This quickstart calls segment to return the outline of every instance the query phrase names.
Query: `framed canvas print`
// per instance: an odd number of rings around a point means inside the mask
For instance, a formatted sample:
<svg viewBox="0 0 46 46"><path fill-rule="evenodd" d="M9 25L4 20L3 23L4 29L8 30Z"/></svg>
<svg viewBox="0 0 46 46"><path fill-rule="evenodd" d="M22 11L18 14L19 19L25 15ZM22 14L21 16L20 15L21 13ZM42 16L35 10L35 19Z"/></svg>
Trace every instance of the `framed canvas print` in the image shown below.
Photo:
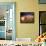
<svg viewBox="0 0 46 46"><path fill-rule="evenodd" d="M20 12L20 23L34 23L34 12Z"/></svg>
<svg viewBox="0 0 46 46"><path fill-rule="evenodd" d="M46 11L39 11L39 34L42 34L46 32Z"/></svg>
<svg viewBox="0 0 46 46"><path fill-rule="evenodd" d="M46 4L46 0L39 0L39 3L42 4Z"/></svg>
<svg viewBox="0 0 46 46"><path fill-rule="evenodd" d="M0 2L0 40L15 40L15 27L16 29L15 24L15 6L16 8L15 2Z"/></svg>

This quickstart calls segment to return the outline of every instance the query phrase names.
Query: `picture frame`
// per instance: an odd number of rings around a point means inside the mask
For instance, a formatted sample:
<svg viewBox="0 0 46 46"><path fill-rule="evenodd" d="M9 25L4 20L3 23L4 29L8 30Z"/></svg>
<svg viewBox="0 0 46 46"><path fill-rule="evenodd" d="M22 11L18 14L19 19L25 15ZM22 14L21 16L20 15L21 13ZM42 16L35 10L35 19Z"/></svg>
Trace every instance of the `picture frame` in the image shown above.
<svg viewBox="0 0 46 46"><path fill-rule="evenodd" d="M39 4L46 4L46 0L39 0Z"/></svg>
<svg viewBox="0 0 46 46"><path fill-rule="evenodd" d="M20 23L34 23L34 12L20 12Z"/></svg>

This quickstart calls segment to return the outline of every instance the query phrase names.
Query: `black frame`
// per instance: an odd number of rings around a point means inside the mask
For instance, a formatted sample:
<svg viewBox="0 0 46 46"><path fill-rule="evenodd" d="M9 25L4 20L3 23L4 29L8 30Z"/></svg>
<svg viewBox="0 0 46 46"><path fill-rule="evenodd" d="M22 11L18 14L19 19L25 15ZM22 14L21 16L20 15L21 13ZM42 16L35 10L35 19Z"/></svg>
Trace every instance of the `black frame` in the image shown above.
<svg viewBox="0 0 46 46"><path fill-rule="evenodd" d="M20 23L29 23L34 23L34 12L20 12ZM32 22L31 21L29 22L22 22L21 17L23 16L27 15L25 16L29 15L33 16L33 18Z"/></svg>
<svg viewBox="0 0 46 46"><path fill-rule="evenodd" d="M40 3L38 4L46 4L46 3L43 3L39 1L41 0L37 1Z"/></svg>
<svg viewBox="0 0 46 46"><path fill-rule="evenodd" d="M46 11L39 11L39 37L41 32L40 31L40 25L46 25L46 24L40 24L40 14L46 12Z"/></svg>

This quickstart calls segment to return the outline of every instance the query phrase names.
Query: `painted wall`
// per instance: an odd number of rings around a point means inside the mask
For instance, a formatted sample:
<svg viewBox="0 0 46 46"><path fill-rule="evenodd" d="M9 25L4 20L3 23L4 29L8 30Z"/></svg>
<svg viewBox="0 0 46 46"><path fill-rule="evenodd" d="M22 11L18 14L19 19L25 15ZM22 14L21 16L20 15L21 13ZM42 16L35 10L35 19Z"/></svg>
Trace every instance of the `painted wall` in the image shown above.
<svg viewBox="0 0 46 46"><path fill-rule="evenodd" d="M0 2L16 2L16 37L19 38L26 38L24 37L28 38L32 38L35 39L39 34L39 10L46 10L46 5L44 5L38 4L38 0L2 0L4 1L1 0ZM34 12L34 24L30 23L32 24L21 24L20 21L20 12L29 12L27 11L32 12Z"/></svg>

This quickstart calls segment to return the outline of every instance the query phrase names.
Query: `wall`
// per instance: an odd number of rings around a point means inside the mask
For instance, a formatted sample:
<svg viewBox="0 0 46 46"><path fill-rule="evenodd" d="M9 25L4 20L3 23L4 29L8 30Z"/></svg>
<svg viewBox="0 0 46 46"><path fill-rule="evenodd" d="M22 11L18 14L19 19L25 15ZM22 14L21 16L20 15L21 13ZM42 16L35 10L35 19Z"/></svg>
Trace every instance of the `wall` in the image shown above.
<svg viewBox="0 0 46 46"><path fill-rule="evenodd" d="M38 36L39 32L39 10L45 10L46 9L46 5L42 5L38 4L38 0L2 0L4 1L0 1L1 2L16 2L16 37L19 38L26 38L24 37L29 38L33 38L34 39ZM20 12L29 12L27 11L32 12L34 12L34 24L30 23L32 24L21 24L20 21Z"/></svg>
<svg viewBox="0 0 46 46"><path fill-rule="evenodd" d="M38 9L39 5L38 7L38 1L36 0L20 0L19 2L18 0L18 4L17 7L18 5L18 9L16 6L17 10L17 22L16 20L17 24L17 37L20 38L26 38L24 37L29 38L33 38L33 39L37 37L39 34L39 16L38 12L39 8ZM28 12L26 11L33 12L34 12L34 24L30 23L32 24L21 24L20 21L20 12ZM17 1L16 3L17 5Z"/></svg>

